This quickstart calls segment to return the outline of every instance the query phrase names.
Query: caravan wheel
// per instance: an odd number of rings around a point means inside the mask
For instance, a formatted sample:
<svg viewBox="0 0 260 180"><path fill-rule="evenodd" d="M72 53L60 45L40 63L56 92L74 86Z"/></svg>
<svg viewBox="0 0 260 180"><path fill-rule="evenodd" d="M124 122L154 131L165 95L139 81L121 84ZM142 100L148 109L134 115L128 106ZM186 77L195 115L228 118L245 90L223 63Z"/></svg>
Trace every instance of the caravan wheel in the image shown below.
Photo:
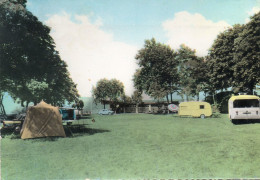
<svg viewBox="0 0 260 180"><path fill-rule="evenodd" d="M205 115L203 114L201 115L200 116L201 119L205 119Z"/></svg>

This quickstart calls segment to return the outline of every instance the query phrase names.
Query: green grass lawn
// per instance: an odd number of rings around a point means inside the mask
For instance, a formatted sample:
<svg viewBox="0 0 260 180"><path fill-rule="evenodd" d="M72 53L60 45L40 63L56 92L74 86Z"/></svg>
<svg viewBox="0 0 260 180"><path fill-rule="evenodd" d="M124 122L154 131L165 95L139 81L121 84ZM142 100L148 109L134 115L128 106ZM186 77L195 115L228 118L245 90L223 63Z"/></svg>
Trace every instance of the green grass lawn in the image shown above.
<svg viewBox="0 0 260 180"><path fill-rule="evenodd" d="M22 140L13 135L5 135L1 141L1 175L3 180L16 179L84 179L88 178L93 179L121 179L182 178L260 178L260 123L235 125L230 123L226 115L222 115L221 118L208 118L204 119L196 118L181 118L176 116L170 115L126 114L110 116L94 116L96 122L92 123L90 118L84 121L88 124L85 129L71 129L75 136L70 136L66 138L54 138Z"/></svg>

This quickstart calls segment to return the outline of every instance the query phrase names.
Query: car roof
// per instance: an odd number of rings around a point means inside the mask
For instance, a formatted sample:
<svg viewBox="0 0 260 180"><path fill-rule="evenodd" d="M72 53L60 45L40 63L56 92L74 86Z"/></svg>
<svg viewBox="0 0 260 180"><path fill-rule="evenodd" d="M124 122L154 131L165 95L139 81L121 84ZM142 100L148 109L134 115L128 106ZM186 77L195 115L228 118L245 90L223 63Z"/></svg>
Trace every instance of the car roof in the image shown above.
<svg viewBox="0 0 260 180"><path fill-rule="evenodd" d="M233 101L236 100L241 100L256 99L260 99L258 96L252 95L240 95L236 96L232 96L229 100Z"/></svg>

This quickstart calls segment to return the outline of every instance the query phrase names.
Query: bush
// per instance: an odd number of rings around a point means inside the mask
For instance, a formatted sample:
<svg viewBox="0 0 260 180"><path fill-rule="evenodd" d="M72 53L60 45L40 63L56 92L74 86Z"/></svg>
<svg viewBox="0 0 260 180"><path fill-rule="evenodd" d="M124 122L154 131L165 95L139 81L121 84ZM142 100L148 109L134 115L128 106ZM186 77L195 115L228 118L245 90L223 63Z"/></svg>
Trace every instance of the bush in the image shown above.
<svg viewBox="0 0 260 180"><path fill-rule="evenodd" d="M220 118L221 117L221 113L219 112L213 112L212 115L213 118Z"/></svg>
<svg viewBox="0 0 260 180"><path fill-rule="evenodd" d="M228 101L231 96L232 96L233 92L229 91L225 91L227 92L221 92L216 94L215 97L216 105L219 111L219 112L224 113L228 113ZM213 96L207 96L205 100L205 101L211 103L209 104L214 104L213 100Z"/></svg>

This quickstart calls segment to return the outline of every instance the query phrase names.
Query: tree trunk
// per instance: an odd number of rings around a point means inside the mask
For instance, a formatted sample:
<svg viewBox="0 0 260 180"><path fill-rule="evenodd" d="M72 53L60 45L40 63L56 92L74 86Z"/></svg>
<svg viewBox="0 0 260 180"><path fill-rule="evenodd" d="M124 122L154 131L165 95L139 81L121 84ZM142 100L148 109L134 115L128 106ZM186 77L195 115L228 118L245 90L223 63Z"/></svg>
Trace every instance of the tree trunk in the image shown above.
<svg viewBox="0 0 260 180"><path fill-rule="evenodd" d="M21 102L21 106L24 107L26 107L24 105L24 101L22 99Z"/></svg>
<svg viewBox="0 0 260 180"><path fill-rule="evenodd" d="M187 103L189 100L189 98L187 94L185 94L186 98Z"/></svg>
<svg viewBox="0 0 260 180"><path fill-rule="evenodd" d="M170 98L171 96L171 104L173 102L172 97L173 93L169 93L171 94Z"/></svg>
<svg viewBox="0 0 260 180"><path fill-rule="evenodd" d="M250 88L250 92L251 92L253 96L254 94L254 89L255 85L252 84Z"/></svg>
<svg viewBox="0 0 260 180"><path fill-rule="evenodd" d="M104 104L104 110L105 108L105 102Z"/></svg>
<svg viewBox="0 0 260 180"><path fill-rule="evenodd" d="M3 103L3 99L4 95L1 94L0 99L0 107L1 111L4 116L5 119L6 117L6 113Z"/></svg>
<svg viewBox="0 0 260 180"><path fill-rule="evenodd" d="M216 105L215 96L215 91L213 94L213 101L214 105Z"/></svg>
<svg viewBox="0 0 260 180"><path fill-rule="evenodd" d="M167 102L169 105L169 101L168 92L166 96Z"/></svg>

